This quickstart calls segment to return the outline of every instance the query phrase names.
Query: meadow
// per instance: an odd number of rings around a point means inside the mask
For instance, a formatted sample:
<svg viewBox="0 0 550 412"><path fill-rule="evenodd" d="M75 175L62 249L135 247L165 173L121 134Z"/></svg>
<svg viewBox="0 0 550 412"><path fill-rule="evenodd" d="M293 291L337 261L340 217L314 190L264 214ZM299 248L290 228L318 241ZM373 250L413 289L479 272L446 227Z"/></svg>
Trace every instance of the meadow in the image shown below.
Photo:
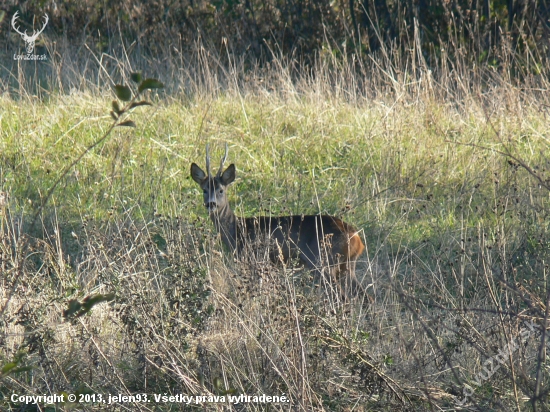
<svg viewBox="0 0 550 412"><path fill-rule="evenodd" d="M152 105L135 108L130 115L137 127L118 127L100 144L88 150L114 124L110 114L114 83L130 84L129 75L137 66L121 58L89 72L55 65L38 83L30 68L19 67L3 80L4 92L0 98L0 312L0 410L30 410L11 400L11 394L32 395L69 394L88 395L88 403L48 405L39 410L226 410L485 410L548 410L548 368L547 347L548 294L550 161L547 157L550 101L546 76L527 72L520 80L509 77L507 67L470 69L468 64L427 69L419 51L402 60L381 56L366 67L328 53L307 70L296 70L294 62L279 58L266 67L246 70L237 62L222 71L218 60L205 56L166 68L143 63L143 74L158 77L167 87L146 93ZM235 261L223 246L203 206L201 191L188 175L192 161L203 167L207 142L215 165L228 143L230 162L237 166L237 180L230 188L229 200L239 216L324 213L339 216L359 229L367 250L359 259L357 274L367 290L350 302L312 285L310 274L298 265L272 265L260 252L247 262ZM94 394L142 394L226 396L251 395L287 396L291 403L265 404L139 402L107 406L89 397ZM66 174L63 170L83 153L83 157ZM50 198L45 196L59 178Z"/></svg>

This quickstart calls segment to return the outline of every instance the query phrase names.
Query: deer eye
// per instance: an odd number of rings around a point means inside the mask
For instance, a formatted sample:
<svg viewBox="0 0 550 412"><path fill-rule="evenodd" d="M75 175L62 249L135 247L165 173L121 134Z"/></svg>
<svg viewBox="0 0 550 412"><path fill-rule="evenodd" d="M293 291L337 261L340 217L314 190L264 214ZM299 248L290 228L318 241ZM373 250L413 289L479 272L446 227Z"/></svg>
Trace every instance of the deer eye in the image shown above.
<svg viewBox="0 0 550 412"><path fill-rule="evenodd" d="M220 189L219 192L221 195L223 193L223 189Z"/></svg>
<svg viewBox="0 0 550 412"><path fill-rule="evenodd" d="M205 189L203 189L203 193L206 194L209 192Z"/></svg>

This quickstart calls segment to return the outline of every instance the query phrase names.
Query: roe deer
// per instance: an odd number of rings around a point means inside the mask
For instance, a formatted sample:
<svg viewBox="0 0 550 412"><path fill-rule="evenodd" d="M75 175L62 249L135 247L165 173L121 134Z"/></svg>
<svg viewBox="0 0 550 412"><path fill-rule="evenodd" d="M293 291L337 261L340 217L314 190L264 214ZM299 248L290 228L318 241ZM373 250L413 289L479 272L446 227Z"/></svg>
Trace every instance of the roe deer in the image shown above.
<svg viewBox="0 0 550 412"><path fill-rule="evenodd" d="M217 230L221 235L222 240L234 254L241 256L246 245L254 245L254 242L266 239L276 243L276 247L272 248L270 255L272 261L282 260L286 263L289 259L298 257L307 267L314 271L316 280L322 276L323 263L327 263L331 274L345 296L357 294L362 288L355 276L356 262L364 247L357 230L337 217L325 215L302 215L273 217L263 216L244 218L236 217L228 202L226 187L235 180L236 169L233 163L223 171L228 149L226 143L224 156L221 161L219 170L215 176L211 176L208 144L206 148L206 174L195 162L191 166L191 177L202 188L204 195L204 204Z"/></svg>

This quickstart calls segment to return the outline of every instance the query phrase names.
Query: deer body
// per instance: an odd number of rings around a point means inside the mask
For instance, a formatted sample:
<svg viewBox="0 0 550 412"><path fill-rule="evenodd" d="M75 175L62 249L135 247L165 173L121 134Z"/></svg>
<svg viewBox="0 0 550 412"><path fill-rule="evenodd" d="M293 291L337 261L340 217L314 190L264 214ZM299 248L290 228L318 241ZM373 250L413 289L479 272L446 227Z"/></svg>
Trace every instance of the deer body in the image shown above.
<svg viewBox="0 0 550 412"><path fill-rule="evenodd" d="M355 267L357 259L364 250L364 246L355 228L336 217L325 215L301 215L274 217L262 216L246 218L236 217L227 200L226 188L235 178L235 167L233 163L223 172L223 164L227 155L227 146L225 156L222 160L218 173L214 176L210 175L209 159L207 146L207 173L194 163L191 166L191 177L202 188L204 195L204 203L217 230L221 234L222 240L231 251L239 257L247 253L246 248L261 243L270 243L270 259L275 262L282 261L287 262L291 259L299 258L304 265L314 271L316 278L321 278L324 267L329 268L330 275L337 281L347 294L351 293L355 294L361 287L355 276Z"/></svg>

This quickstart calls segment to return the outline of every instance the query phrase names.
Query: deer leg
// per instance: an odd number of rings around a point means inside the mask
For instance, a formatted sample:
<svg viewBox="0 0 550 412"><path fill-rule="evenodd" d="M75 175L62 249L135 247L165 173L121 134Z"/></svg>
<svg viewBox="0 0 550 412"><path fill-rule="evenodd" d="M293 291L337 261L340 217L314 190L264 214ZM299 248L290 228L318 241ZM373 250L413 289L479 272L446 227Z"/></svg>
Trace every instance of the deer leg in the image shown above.
<svg viewBox="0 0 550 412"><path fill-rule="evenodd" d="M342 256L340 267L342 284L346 291L347 296L356 297L367 300L371 299L368 295L361 281L359 281L356 275L356 267L358 258L365 248L361 243L352 241L344 248L344 256Z"/></svg>
<svg viewBox="0 0 550 412"><path fill-rule="evenodd" d="M339 277L340 285L342 289L343 293L346 297L355 297L359 295L364 290L361 284L358 280L355 274L356 260L350 259L342 255L339 267Z"/></svg>
<svg viewBox="0 0 550 412"><path fill-rule="evenodd" d="M314 284L319 284L322 276L322 272L316 254L308 248L300 251L300 259L309 270L313 272L313 280Z"/></svg>
<svg viewBox="0 0 550 412"><path fill-rule="evenodd" d="M300 251L300 258L305 265L313 272L314 280L314 285L321 285L324 291L333 291L335 287L340 288L336 279L337 266L332 258L332 255L329 250L325 250L316 238Z"/></svg>

